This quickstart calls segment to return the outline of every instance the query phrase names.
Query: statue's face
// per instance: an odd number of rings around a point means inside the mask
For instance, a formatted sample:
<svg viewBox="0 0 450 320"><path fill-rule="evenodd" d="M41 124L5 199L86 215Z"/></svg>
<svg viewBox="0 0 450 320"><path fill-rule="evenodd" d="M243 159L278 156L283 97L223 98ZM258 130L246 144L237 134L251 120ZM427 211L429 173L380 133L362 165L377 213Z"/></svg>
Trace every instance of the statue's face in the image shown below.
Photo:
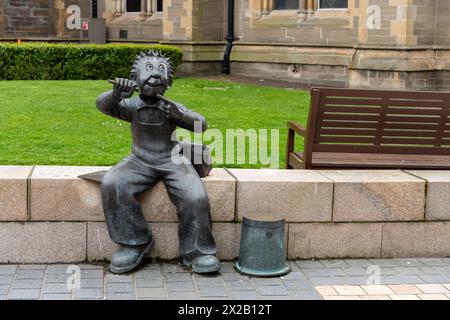
<svg viewBox="0 0 450 320"><path fill-rule="evenodd" d="M156 57L148 57L141 59L137 66L136 75L136 82L142 95L149 96L153 96L156 94L164 94L168 87L169 83L168 75L169 67L164 60L160 59Z"/></svg>

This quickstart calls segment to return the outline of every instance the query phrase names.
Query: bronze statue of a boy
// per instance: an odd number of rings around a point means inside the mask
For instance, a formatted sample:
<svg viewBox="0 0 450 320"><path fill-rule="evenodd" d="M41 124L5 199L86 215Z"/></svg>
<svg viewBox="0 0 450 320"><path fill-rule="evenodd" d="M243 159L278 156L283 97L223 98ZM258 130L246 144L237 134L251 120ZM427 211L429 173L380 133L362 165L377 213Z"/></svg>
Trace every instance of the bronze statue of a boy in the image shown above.
<svg viewBox="0 0 450 320"><path fill-rule="evenodd" d="M121 247L113 255L110 266L110 271L116 273L125 273L136 267L150 249L153 243L151 229L144 219L141 207L135 196L151 187L159 181L163 181L172 202L176 205L179 222L178 236L183 264L192 268L194 272L201 273L218 272L221 266L216 256L216 245L212 233L209 199L203 183L191 163L174 157L184 157L173 152L178 143L171 138L176 126L194 131L194 123L204 131L208 128L204 116L190 110L178 103L169 104L157 98L171 86L174 72L170 60L158 51L152 50L137 56L131 71L131 79L117 78L112 90L102 94L97 98L96 105L102 113L131 123L132 142L132 153L108 171L102 180L101 188L103 207L107 225L111 239ZM136 88L140 90L139 96L131 98Z"/></svg>

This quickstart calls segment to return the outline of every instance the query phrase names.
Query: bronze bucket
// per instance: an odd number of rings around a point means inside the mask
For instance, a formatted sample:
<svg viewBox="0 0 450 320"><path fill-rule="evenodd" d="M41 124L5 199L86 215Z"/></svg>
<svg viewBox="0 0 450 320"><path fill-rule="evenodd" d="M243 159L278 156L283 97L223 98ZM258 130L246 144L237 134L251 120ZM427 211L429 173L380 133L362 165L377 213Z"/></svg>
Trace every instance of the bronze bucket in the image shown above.
<svg viewBox="0 0 450 320"><path fill-rule="evenodd" d="M239 272L248 275L262 277L274 277L286 274L291 270L286 261L285 228L285 219L270 213L258 214L251 214L244 216L242 226L239 258L234 268Z"/></svg>

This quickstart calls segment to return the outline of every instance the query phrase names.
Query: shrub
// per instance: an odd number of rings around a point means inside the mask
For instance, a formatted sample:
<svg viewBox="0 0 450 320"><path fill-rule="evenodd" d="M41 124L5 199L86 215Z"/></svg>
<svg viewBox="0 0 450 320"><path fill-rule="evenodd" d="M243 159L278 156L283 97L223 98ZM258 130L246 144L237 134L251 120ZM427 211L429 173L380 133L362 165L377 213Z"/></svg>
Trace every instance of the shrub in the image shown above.
<svg viewBox="0 0 450 320"><path fill-rule="evenodd" d="M0 79L7 80L71 80L94 79L106 79L120 77L129 77L132 64L137 54L150 49L157 49L163 51L171 60L175 69L181 63L182 53L180 49L165 45L108 44L104 45L86 44L73 44L24 43L20 44L0 44Z"/></svg>

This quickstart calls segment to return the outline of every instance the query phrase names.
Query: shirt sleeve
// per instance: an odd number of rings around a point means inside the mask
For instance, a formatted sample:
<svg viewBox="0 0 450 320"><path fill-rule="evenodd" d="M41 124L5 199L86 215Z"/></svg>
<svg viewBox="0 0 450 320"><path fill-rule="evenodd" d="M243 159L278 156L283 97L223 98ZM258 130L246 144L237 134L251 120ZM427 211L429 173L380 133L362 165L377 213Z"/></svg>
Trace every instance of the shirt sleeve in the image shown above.
<svg viewBox="0 0 450 320"><path fill-rule="evenodd" d="M124 99L120 100L116 98L112 95L112 90L104 93L97 98L96 104L98 109L103 113L112 117L128 122L132 122L134 109L132 99Z"/></svg>
<svg viewBox="0 0 450 320"><path fill-rule="evenodd" d="M181 104L177 103L178 108L182 111L184 112L184 116L182 120L176 124L178 125L176 126L192 131L198 132L202 132L206 131L208 126L207 123L206 119L200 114L196 112L194 112L190 110Z"/></svg>

